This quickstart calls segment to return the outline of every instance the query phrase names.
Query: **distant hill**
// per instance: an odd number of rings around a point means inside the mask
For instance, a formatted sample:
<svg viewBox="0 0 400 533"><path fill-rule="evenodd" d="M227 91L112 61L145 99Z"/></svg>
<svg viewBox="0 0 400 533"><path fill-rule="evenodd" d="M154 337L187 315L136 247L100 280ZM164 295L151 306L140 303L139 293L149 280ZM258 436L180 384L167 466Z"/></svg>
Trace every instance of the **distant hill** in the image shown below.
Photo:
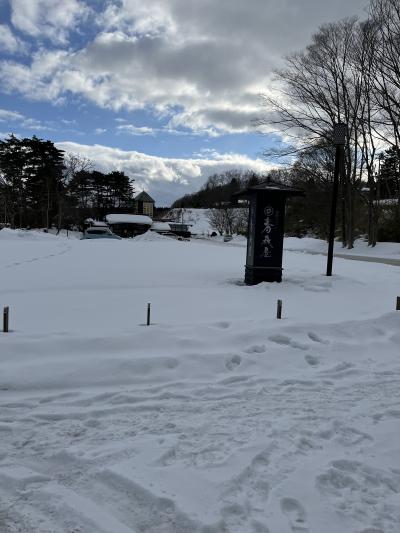
<svg viewBox="0 0 400 533"><path fill-rule="evenodd" d="M221 174L215 174L209 177L205 185L197 192L186 195L178 199L172 204L171 208L206 208L219 207L230 202L232 194L249 185L255 184L266 179L266 176L262 176L250 171L228 171Z"/></svg>

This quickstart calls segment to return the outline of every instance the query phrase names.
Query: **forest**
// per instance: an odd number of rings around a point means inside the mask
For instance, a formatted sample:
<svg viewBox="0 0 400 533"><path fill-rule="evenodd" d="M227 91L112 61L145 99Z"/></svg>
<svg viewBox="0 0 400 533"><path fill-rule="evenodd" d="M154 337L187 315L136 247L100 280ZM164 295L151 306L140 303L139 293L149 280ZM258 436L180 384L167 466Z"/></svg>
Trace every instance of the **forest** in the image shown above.
<svg viewBox="0 0 400 533"><path fill-rule="evenodd" d="M49 228L53 226L58 228L81 227L84 219L89 217L102 219L109 210L117 211L121 209L132 211L134 207L134 191L131 178L119 171L104 173L94 169L94 163L89 159L71 154L66 154L61 150L57 149L50 140L45 141L36 137L20 139L11 134L7 139L0 141L0 220L13 228Z"/></svg>

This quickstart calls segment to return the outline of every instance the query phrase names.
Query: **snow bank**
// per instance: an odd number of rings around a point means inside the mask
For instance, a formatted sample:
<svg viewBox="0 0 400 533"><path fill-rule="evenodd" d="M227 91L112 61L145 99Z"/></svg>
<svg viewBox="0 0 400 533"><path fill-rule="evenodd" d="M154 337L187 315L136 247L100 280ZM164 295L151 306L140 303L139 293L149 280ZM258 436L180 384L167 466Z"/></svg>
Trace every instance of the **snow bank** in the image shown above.
<svg viewBox="0 0 400 533"><path fill-rule="evenodd" d="M157 232L148 230L148 231L142 234L135 237L135 241L138 242L155 242L159 241L172 240L167 236L161 235Z"/></svg>
<svg viewBox="0 0 400 533"><path fill-rule="evenodd" d="M53 239L54 236L50 233L44 232L40 230L29 230L15 229L15 230L8 228L4 228L0 230L0 240L11 240L11 241L19 239L30 240L44 240Z"/></svg>

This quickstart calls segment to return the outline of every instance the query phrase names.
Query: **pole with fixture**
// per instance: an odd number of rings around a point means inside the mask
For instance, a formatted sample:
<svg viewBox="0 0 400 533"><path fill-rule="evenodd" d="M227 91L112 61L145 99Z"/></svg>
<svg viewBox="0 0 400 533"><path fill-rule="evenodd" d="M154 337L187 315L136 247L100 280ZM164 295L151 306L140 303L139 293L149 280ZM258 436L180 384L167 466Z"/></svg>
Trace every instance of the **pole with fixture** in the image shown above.
<svg viewBox="0 0 400 533"><path fill-rule="evenodd" d="M334 177L332 195L330 221L328 244L327 270L326 275L331 277L332 273L333 254L335 234L336 218L336 211L337 201L339 182L339 178L343 164L344 158L344 148L346 140L347 124L339 122L334 125L333 138L333 143L336 147L335 162Z"/></svg>

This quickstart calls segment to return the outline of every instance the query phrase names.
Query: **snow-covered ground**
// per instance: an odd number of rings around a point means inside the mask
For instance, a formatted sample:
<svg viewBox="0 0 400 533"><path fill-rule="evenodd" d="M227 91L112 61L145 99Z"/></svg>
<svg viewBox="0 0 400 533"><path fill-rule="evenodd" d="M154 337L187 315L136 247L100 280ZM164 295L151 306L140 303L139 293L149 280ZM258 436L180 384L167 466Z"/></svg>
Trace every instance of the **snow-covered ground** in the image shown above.
<svg viewBox="0 0 400 533"><path fill-rule="evenodd" d="M335 242L335 253L342 255L361 256L375 258L400 259L400 243L388 242L383 242L377 243L375 247L368 246L368 243L362 239L357 239L354 244L354 248L350 249L343 248L340 242ZM319 239L309 238L302 238L302 239L291 237L285 238L285 249L289 251L294 251L318 253L327 253L327 242Z"/></svg>
<svg viewBox="0 0 400 533"><path fill-rule="evenodd" d="M379 243L374 247L370 247L366 241L362 239L357 239L353 249L350 250L342 248L341 242L335 242L335 253L340 255L357 256L361 256L373 258L385 258L391 260L400 260L400 243ZM191 232L199 237L206 237L217 230L210 225L208 215L209 209L190 208L180 209L171 209L166 218L173 218L178 221L182 221L191 225ZM289 251L323 254L327 252L327 242L322 240L313 238L300 238L289 237L285 239L285 249ZM238 236L231 245L241 245L246 246L246 241L244 237ZM219 236L212 239L218 242L223 241L222 237Z"/></svg>
<svg viewBox="0 0 400 533"><path fill-rule="evenodd" d="M50 533L399 533L400 517L400 312L394 311L396 295L400 295L400 267L335 259L333 278L324 277L325 257L285 251L283 284L242 285L245 256L244 243L220 243L203 240L184 242L153 235L131 240L81 240L30 232L1 231L0 236L0 306L9 305L12 333L0 335L0 533L30 532ZM284 320L275 319L276 299L283 299ZM147 302L152 303L152 326L144 326Z"/></svg>

